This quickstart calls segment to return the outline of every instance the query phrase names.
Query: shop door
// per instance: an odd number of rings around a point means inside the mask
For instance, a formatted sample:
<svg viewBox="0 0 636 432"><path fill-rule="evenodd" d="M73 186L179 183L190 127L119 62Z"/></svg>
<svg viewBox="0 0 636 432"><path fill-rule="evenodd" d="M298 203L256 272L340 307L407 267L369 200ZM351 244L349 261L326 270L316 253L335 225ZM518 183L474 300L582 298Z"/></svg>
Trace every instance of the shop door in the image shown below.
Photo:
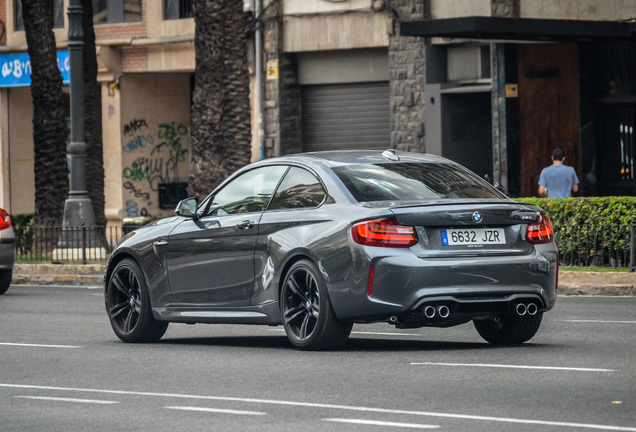
<svg viewBox="0 0 636 432"><path fill-rule="evenodd" d="M492 152L491 96L489 92L481 92L477 93L468 93L446 94L442 95L442 156L459 163L463 165L481 177L487 179L492 182L493 177Z"/></svg>
<svg viewBox="0 0 636 432"><path fill-rule="evenodd" d="M386 149L391 147L390 136L390 117L389 86L388 82L377 82L318 85L301 86L303 151L378 149Z"/></svg>

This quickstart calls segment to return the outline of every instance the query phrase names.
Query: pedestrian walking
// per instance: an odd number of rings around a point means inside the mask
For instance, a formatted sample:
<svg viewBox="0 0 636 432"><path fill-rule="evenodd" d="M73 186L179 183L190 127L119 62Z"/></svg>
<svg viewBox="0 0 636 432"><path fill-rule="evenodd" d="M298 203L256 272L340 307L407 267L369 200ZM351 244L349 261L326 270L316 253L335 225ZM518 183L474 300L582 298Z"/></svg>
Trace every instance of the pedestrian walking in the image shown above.
<svg viewBox="0 0 636 432"><path fill-rule="evenodd" d="M556 148L551 157L553 162L552 165L543 169L540 175L539 182L539 188L538 192L540 197L557 198L566 198L571 196L578 191L578 187L579 181L573 168L569 166L564 165L565 155L564 151L560 148Z"/></svg>

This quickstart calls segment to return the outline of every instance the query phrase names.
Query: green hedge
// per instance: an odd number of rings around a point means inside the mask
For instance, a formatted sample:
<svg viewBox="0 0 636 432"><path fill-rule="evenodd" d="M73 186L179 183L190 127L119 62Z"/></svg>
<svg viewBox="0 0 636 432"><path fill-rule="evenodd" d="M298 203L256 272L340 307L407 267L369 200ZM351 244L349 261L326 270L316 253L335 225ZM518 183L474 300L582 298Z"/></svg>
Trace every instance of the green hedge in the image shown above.
<svg viewBox="0 0 636 432"><path fill-rule="evenodd" d="M539 198L517 198L516 201L535 204L543 208L547 213L554 225L629 225L636 221L636 197L622 197L588 197L559 199Z"/></svg>
<svg viewBox="0 0 636 432"><path fill-rule="evenodd" d="M534 198L517 198L518 202L535 204L543 208L550 218L555 229L555 239L560 251L560 259L562 263L572 265L623 267L629 265L630 247L630 226L636 222L636 197L579 197L562 199Z"/></svg>

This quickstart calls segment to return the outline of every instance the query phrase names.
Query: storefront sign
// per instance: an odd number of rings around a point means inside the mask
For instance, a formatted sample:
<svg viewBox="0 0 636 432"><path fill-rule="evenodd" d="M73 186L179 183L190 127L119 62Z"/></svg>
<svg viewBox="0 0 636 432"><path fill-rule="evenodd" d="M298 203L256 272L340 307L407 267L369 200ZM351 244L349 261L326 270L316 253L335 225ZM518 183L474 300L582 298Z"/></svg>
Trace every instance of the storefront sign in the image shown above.
<svg viewBox="0 0 636 432"><path fill-rule="evenodd" d="M30 86L31 82L31 65L28 53L19 53L17 54L6 54L0 55L0 87L9 87ZM57 52L57 63L63 79L64 83L70 83L70 63L68 50L61 50Z"/></svg>

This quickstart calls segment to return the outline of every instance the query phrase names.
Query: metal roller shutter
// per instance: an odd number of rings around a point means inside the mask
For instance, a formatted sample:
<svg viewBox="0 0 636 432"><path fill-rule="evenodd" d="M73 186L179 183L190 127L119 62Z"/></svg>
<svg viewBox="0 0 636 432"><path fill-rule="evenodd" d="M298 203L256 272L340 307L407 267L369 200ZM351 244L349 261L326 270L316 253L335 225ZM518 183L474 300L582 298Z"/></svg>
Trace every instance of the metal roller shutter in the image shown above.
<svg viewBox="0 0 636 432"><path fill-rule="evenodd" d="M303 151L318 151L342 149L385 149L390 147L390 119L389 82L380 82L319 85L307 85L301 87L303 145Z"/></svg>

